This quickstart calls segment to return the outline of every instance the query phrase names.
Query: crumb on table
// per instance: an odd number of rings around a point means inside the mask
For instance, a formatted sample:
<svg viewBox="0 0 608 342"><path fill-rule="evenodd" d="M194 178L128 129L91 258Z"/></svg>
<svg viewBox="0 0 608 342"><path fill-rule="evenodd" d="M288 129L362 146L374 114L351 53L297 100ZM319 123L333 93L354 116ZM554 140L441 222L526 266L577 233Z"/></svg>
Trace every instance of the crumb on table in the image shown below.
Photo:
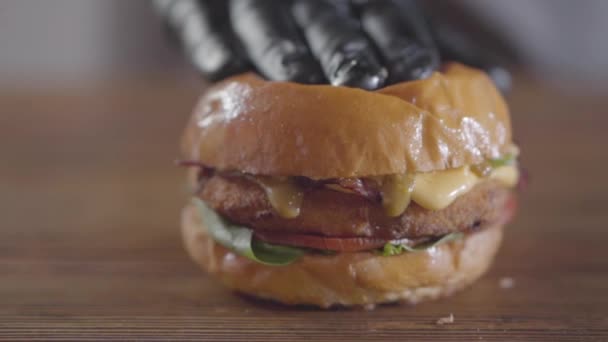
<svg viewBox="0 0 608 342"><path fill-rule="evenodd" d="M442 317L437 320L436 324L440 325L449 324L455 323L454 322L454 317L452 313L450 313L450 315L446 317Z"/></svg>
<svg viewBox="0 0 608 342"><path fill-rule="evenodd" d="M499 280L499 284L500 288L505 289L509 289L513 287L515 283L514 279L510 277L503 277Z"/></svg>

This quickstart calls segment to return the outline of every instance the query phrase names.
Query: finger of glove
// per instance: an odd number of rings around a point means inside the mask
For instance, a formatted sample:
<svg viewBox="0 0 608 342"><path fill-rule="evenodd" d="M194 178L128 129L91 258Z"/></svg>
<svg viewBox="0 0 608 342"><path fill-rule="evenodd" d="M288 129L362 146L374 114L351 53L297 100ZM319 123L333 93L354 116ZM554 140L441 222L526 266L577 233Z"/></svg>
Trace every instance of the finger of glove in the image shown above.
<svg viewBox="0 0 608 342"><path fill-rule="evenodd" d="M251 60L261 74L272 80L286 80L304 83L319 83L324 82L323 74L317 62L309 50L288 11L289 1L281 0L232 0L230 4L230 16L234 30L244 46Z"/></svg>
<svg viewBox="0 0 608 342"><path fill-rule="evenodd" d="M162 14L181 42L183 48L189 59L202 74L213 80L220 79L233 74L244 71L249 67L243 51L230 28L226 23L228 16L227 8L225 2L221 0L206 0L202 1L190 0L156 0L157 10Z"/></svg>
<svg viewBox="0 0 608 342"><path fill-rule="evenodd" d="M431 31L420 10L412 0L376 0L372 1L358 1L358 8L364 30L372 38L384 60L384 63L388 69L390 83L425 78L429 76L438 69L440 64L439 53L434 43Z"/></svg>
<svg viewBox="0 0 608 342"><path fill-rule="evenodd" d="M345 1L305 0L296 0L292 6L292 13L296 21L303 32L314 55L318 59L325 74L331 84L358 87L366 89L375 89L383 86L387 76L386 70L381 64L375 52L375 48L362 31L358 22L351 10L349 3Z"/></svg>
<svg viewBox="0 0 608 342"><path fill-rule="evenodd" d="M503 92L508 92L511 87L512 80L510 72L504 67L500 57L488 50L481 47L467 35L453 26L443 23L433 22L433 32L439 48L444 58L454 60L484 70L493 80L499 89Z"/></svg>

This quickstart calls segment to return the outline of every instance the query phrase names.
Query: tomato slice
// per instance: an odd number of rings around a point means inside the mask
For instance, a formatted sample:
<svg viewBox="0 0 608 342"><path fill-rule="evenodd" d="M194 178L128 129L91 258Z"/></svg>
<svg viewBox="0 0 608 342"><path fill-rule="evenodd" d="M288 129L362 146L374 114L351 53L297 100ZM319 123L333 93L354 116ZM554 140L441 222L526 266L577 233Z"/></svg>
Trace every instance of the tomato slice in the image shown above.
<svg viewBox="0 0 608 342"><path fill-rule="evenodd" d="M512 194L509 199L507 201L505 205L505 216L504 223L507 223L511 221L515 215L517 211L518 207L518 203L516 197Z"/></svg>
<svg viewBox="0 0 608 342"><path fill-rule="evenodd" d="M342 252L355 252L369 250L379 248L384 246L387 240L383 239L362 237L328 237L306 234L255 232L255 237L265 242L282 245L301 247L306 247L314 249Z"/></svg>
<svg viewBox="0 0 608 342"><path fill-rule="evenodd" d="M321 250L341 252L356 252L370 250L382 247L389 241L385 239L365 237L330 237L307 234L267 232L254 232L254 236L262 241L275 244L292 246L297 247L304 247ZM503 223L509 222L514 215L517 208L517 202L515 196L511 196L505 204L503 220ZM407 243L413 245L425 241L425 237L415 240L402 239L401 243Z"/></svg>

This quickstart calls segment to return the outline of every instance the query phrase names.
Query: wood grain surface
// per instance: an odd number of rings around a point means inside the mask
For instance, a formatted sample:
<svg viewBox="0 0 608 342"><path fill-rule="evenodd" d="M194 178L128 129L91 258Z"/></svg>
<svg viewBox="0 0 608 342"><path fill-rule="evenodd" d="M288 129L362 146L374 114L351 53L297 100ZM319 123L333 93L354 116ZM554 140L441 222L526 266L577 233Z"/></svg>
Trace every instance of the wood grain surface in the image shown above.
<svg viewBox="0 0 608 342"><path fill-rule="evenodd" d="M510 97L516 135L523 152L522 161L530 173L530 186L522 196L519 216L510 226L492 271L470 288L450 298L413 307L393 305L382 306L373 311L296 308L252 300L229 292L196 268L182 249L178 226L179 210L186 200L183 171L172 164L177 155L178 138L202 85L181 80L154 80L146 82L124 82L73 89L0 91L0 277L0 340L146 340L273 341L310 340L339 341L367 340L416 341L608 341L608 111L607 96L576 96L552 90L533 80L519 77L515 91ZM436 325L436 320L453 313L454 324ZM514 280L512 288L502 288L499 283L506 277Z"/></svg>

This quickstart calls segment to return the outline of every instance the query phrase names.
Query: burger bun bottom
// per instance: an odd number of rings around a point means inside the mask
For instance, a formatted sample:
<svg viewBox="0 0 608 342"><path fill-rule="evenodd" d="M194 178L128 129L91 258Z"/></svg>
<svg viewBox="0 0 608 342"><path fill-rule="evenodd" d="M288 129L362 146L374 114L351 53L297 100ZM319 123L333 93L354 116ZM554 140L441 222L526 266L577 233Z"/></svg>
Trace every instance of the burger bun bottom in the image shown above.
<svg viewBox="0 0 608 342"><path fill-rule="evenodd" d="M418 252L408 252L395 256L383 256L373 252L339 253L333 255L307 254L291 264L283 266L270 266L261 264L235 254L213 240L208 234L195 207L190 204L184 208L182 215L182 230L186 248L191 257L209 273L218 278L228 287L239 292L288 304L312 305L327 308L334 306L360 306L371 308L380 303L401 302L413 304L450 295L475 281L488 269L500 245L503 233L502 224L489 227L456 240Z"/></svg>

